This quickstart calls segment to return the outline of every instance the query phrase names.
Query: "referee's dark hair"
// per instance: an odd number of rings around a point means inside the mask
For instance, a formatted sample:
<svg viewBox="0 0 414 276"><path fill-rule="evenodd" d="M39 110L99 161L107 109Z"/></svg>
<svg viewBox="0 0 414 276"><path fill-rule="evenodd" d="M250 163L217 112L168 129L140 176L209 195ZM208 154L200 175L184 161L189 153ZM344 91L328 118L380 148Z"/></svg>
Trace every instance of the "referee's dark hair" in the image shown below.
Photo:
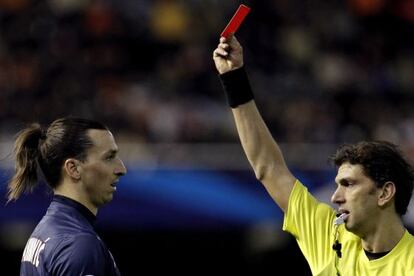
<svg viewBox="0 0 414 276"><path fill-rule="evenodd" d="M396 188L395 203L396 212L401 216L407 212L407 208L409 204L413 189L414 183L414 175L413 168L403 155L396 145L385 141L375 141L369 142L363 141L356 144L345 144L339 147L334 155L329 159L338 167L346 162L354 165L359 164L361 165L365 174L375 182L377 187L381 187L387 182L393 182Z"/></svg>
<svg viewBox="0 0 414 276"><path fill-rule="evenodd" d="M49 186L53 189L58 185L61 179L61 172L63 164L67 158L75 158L81 161L86 160L86 150L93 145L86 132L91 129L106 130L109 128L96 121L81 118L71 117L66 117L55 120L47 127L42 127L39 123L34 123L22 130L17 134L14 146L15 168L15 172L8 185L8 190L7 194L8 202L17 200L23 193L30 192L37 186L39 178L39 173L42 173Z"/></svg>

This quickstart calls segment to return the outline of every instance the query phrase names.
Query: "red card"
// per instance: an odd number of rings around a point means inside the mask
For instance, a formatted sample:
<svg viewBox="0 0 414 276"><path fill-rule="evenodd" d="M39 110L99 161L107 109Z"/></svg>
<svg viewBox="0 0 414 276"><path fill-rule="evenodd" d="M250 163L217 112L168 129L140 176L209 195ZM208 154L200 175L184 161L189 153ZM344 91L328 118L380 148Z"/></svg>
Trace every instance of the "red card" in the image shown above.
<svg viewBox="0 0 414 276"><path fill-rule="evenodd" d="M230 34L231 33L236 33L237 29L238 29L245 18L250 11L251 8L243 4L241 4L221 34L221 36L227 38Z"/></svg>

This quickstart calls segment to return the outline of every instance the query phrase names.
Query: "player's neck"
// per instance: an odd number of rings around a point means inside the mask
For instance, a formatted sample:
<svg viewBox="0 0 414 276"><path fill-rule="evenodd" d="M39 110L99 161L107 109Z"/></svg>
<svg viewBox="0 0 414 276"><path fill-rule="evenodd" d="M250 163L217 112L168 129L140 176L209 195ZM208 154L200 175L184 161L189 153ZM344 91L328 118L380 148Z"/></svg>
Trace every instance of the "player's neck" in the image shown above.
<svg viewBox="0 0 414 276"><path fill-rule="evenodd" d="M84 193L80 192L76 189L73 189L73 183L62 183L54 190L54 194L59 195L65 196L74 200L80 203L90 210L96 217L98 211L97 207L90 203L90 201L85 197Z"/></svg>

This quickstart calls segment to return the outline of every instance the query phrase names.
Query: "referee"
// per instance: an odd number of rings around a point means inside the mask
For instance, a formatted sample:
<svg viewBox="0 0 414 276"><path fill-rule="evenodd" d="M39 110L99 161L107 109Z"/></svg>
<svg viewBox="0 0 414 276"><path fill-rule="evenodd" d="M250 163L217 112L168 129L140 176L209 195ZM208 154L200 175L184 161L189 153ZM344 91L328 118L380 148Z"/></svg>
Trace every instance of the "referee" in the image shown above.
<svg viewBox="0 0 414 276"><path fill-rule="evenodd" d="M242 47L233 35L228 38L221 37L217 48L213 51L213 58L233 113L238 133L244 150L257 178L264 186L272 198L284 212L284 220L283 229L294 236L311 269L313 275L378 275L382 276L397 275L414 275L414 239L403 224L402 217L406 212L412 194L414 177L412 168L395 145L384 141L364 141L354 144L341 145L331 159L338 170L335 180L337 187L330 201L338 206L337 210L315 199L301 182L291 173L286 164L282 153L277 143L272 137L255 104L252 91L243 64Z"/></svg>

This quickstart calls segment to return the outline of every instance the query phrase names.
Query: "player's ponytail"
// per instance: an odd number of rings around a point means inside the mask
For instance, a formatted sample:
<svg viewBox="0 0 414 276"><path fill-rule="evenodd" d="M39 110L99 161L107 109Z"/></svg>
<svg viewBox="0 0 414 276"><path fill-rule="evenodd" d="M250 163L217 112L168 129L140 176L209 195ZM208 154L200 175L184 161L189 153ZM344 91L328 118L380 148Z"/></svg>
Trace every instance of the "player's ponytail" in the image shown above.
<svg viewBox="0 0 414 276"><path fill-rule="evenodd" d="M16 139L14 146L15 168L15 173L8 185L8 191L7 195L8 201L17 200L23 193L30 192L35 188L38 182L38 159L40 156L39 144L45 138L41 126L37 123L29 126L18 133Z"/></svg>

